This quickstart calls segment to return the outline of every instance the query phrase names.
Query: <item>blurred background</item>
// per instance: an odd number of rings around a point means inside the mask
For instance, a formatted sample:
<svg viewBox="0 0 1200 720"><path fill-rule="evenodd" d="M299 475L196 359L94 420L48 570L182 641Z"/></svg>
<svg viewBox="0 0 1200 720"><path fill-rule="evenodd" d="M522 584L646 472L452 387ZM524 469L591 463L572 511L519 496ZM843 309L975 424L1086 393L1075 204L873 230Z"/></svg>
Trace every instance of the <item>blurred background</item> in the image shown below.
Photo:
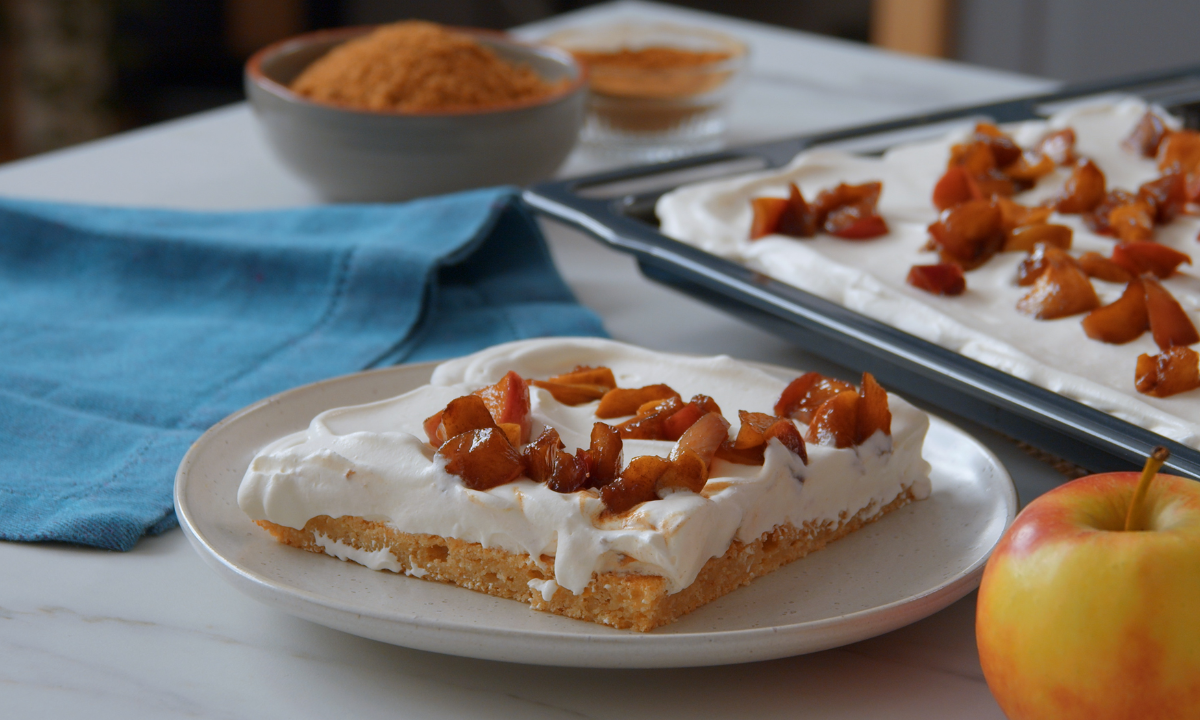
<svg viewBox="0 0 1200 720"><path fill-rule="evenodd" d="M504 29L593 4L596 0L0 0L0 161L19 158L241 100L241 65L251 52L268 43L309 29L419 18L450 24ZM1195 0L709 0L682 0L669 3L910 52L1069 81L1081 81L1200 63L1200 50L1193 37L1200 24L1200 3Z"/></svg>

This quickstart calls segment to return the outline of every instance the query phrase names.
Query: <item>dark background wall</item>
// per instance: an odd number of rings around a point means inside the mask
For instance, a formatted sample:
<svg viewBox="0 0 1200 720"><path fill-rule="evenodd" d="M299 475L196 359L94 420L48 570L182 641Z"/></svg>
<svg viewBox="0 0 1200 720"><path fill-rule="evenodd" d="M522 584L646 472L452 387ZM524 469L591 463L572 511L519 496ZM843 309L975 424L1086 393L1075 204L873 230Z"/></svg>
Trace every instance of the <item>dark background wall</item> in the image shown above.
<svg viewBox="0 0 1200 720"><path fill-rule="evenodd" d="M1193 0L957 0L956 57L967 62L1070 81L1081 81L1108 78L1169 67L1200 64L1200 2Z"/></svg>
<svg viewBox="0 0 1200 720"><path fill-rule="evenodd" d="M241 100L241 67L248 54L265 44L307 29L383 22L414 17L450 24L504 29L593 4L599 0L0 0L0 162ZM865 43L873 36L885 46L947 56L972 63L1071 81L1111 77L1140 71L1200 63L1200 45L1193 39L1200 24L1200 0L665 0L674 4ZM927 28L937 25L936 37L920 39ZM878 32L885 23L892 32Z"/></svg>
<svg viewBox="0 0 1200 720"><path fill-rule="evenodd" d="M389 22L415 17L447 24L504 29L593 4L599 0L327 0L250 2L263 8L257 12L244 11L239 24L236 7L247 7L245 0L187 0L178 2L135 2L118 12L114 30L117 38L138 51L125 57L118 67L116 99L126 114L125 123L160 120L205 107L240 99L240 67L247 55L262 44L304 29ZM685 0L674 4L865 42L868 38L870 0L844 0L836 3L823 0ZM258 32L237 29L241 26L260 27Z"/></svg>
<svg viewBox="0 0 1200 720"><path fill-rule="evenodd" d="M0 161L32 154L241 100L241 65L253 50L282 37L313 28L376 23L416 17L449 24L503 29L592 4L598 0L0 0ZM757 0L683 0L675 4L866 42L871 0Z"/></svg>

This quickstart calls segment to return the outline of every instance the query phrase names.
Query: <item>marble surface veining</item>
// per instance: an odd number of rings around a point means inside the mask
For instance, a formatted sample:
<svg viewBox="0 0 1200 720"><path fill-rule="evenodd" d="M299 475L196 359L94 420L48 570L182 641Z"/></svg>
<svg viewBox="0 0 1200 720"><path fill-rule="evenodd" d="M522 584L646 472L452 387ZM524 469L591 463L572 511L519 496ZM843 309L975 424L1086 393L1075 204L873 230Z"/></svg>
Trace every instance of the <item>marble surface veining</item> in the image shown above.
<svg viewBox="0 0 1200 720"><path fill-rule="evenodd" d="M679 670L590 670L545 668L457 658L404 649L351 636L272 611L225 586L204 566L178 530L146 541L118 560L102 551L31 545L0 545L0 562L7 576L39 580L5 588L0 609L0 702L6 718L71 717L86 708L89 718L161 717L270 718L322 716L428 718L606 718L733 717L920 718L952 716L978 718L1002 717L984 687L973 646L973 595L913 626L861 643L813 655L745 665Z"/></svg>

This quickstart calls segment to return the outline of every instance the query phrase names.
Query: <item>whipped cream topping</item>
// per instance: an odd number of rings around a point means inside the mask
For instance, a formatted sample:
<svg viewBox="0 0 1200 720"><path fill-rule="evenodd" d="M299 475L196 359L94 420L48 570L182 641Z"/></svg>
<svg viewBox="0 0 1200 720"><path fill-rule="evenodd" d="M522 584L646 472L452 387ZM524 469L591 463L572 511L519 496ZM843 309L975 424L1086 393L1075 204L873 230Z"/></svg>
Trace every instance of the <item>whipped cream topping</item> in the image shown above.
<svg viewBox="0 0 1200 720"><path fill-rule="evenodd" d="M587 338L560 338L507 343L437 367L430 384L390 400L327 411L314 418L308 428L267 445L251 462L238 491L239 506L251 517L298 529L314 516L357 516L387 524L398 531L451 537L532 557L552 556L555 582L534 588L545 596L559 586L580 594L596 572L612 571L663 576L672 594L690 585L708 559L724 554L733 539L750 542L781 524L835 523L866 508L880 508L909 488L918 499L929 495L928 465L920 456L929 417L897 397L889 395L893 435L876 434L860 447L841 450L809 444L807 466L776 440L768 445L763 466L743 466L715 460L703 492L674 491L621 515L602 514L603 503L592 491L560 494L524 478L486 491L470 490L444 469L444 459L426 442L422 422L452 400L500 379L510 369L527 378L545 378L584 365L611 367L621 388L667 382L686 399L697 393L709 394L735 424L738 409L770 413L787 382L754 366L723 356L704 358L659 353L611 341ZM597 402L571 407L555 401L546 390L530 386L534 438L548 425L557 429L569 453L589 445ZM397 570L384 558L328 540L316 540L334 554L373 567ZM668 456L674 442L624 440L624 461L642 455Z"/></svg>
<svg viewBox="0 0 1200 720"><path fill-rule="evenodd" d="M317 531L314 535L314 542L323 549L325 553L342 560L351 560L374 570L387 570L398 573L403 572L403 567L397 560L391 551L385 548L374 551L366 551L329 537Z"/></svg>
<svg viewBox="0 0 1200 720"><path fill-rule="evenodd" d="M664 234L734 261L1050 390L1193 447L1200 448L1200 408L1195 391L1166 398L1139 395L1133 382L1137 355L1160 352L1149 333L1123 346L1088 339L1079 315L1044 322L1018 313L1016 303L1030 288L1015 285L1016 269L1026 253L1001 253L967 275L967 293L956 297L934 296L904 282L911 265L938 263L935 253L922 250L929 236L926 227L938 218L931 201L933 187L945 171L951 145L964 141L973 130L973 121L940 140L896 147L879 158L819 149L803 153L782 169L682 187L662 197L656 208ZM890 234L870 241L850 242L825 235L801 240L775 235L749 242L750 199L759 196L786 197L787 182L795 182L808 199L840 182L859 183L874 180L884 183L878 209L889 224ZM1136 192L1139 185L1160 176L1155 162L1121 146L1148 107L1139 100L1082 104L1062 111L1045 121L1033 121L1005 127L1022 147L1032 147L1049 131L1072 126L1077 134L1076 154L1093 159L1105 174L1108 189L1121 188ZM1185 265L1163 282L1195 323L1200 306L1200 268ZM1154 230L1156 241L1192 256L1196 249L1200 218L1184 216ZM1109 256L1116 240L1090 232L1079 215L1054 214L1050 221L1074 229L1073 252L1095 251ZM1013 200L1031 206L1060 192L1071 170L1062 167ZM1093 280L1103 305L1118 299L1125 284Z"/></svg>

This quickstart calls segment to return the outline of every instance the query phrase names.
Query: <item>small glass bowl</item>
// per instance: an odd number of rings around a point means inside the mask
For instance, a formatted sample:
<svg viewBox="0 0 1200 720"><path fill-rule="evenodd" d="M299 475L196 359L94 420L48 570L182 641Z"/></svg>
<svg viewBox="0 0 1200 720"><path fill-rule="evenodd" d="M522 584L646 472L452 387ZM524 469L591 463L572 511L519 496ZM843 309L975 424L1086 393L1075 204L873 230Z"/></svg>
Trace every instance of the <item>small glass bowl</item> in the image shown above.
<svg viewBox="0 0 1200 720"><path fill-rule="evenodd" d="M571 52L589 71L588 115L580 139L591 150L631 160L658 161L721 148L727 111L739 77L747 62L747 45L730 36L711 30L665 24L617 24L593 28L574 28L551 35L544 42Z"/></svg>

